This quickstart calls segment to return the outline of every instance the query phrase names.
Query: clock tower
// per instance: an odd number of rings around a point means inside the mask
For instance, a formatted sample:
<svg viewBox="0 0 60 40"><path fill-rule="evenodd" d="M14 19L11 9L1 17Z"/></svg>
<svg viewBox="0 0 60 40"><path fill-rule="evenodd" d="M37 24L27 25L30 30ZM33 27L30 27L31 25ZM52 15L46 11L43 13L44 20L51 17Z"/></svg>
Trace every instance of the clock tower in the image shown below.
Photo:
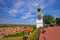
<svg viewBox="0 0 60 40"><path fill-rule="evenodd" d="M43 17L41 12L41 8L39 7L38 6L37 13L36 24L37 28L43 27Z"/></svg>

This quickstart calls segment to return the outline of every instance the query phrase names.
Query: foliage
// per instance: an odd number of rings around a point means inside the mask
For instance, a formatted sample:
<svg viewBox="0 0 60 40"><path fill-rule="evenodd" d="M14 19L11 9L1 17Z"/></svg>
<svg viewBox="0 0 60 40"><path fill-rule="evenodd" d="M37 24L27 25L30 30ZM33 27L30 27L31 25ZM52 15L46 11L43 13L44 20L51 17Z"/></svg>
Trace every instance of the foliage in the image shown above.
<svg viewBox="0 0 60 40"><path fill-rule="evenodd" d="M27 40L28 36L23 36L23 40Z"/></svg>
<svg viewBox="0 0 60 40"><path fill-rule="evenodd" d="M60 25L60 18L56 18L56 24L59 25Z"/></svg>
<svg viewBox="0 0 60 40"><path fill-rule="evenodd" d="M34 25L29 25L17 24L0 24L0 28L3 27L25 27L23 28L28 27L32 27L32 28L36 26Z"/></svg>
<svg viewBox="0 0 60 40"><path fill-rule="evenodd" d="M55 21L53 16L49 15L45 15L43 16L44 24L50 25L54 25Z"/></svg>
<svg viewBox="0 0 60 40"><path fill-rule="evenodd" d="M17 37L13 37L5 38L0 38L0 40L23 40L23 37L21 36Z"/></svg>
<svg viewBox="0 0 60 40"><path fill-rule="evenodd" d="M5 38L12 37L16 37L25 35L21 32L20 33L10 34L5 36Z"/></svg>
<svg viewBox="0 0 60 40"><path fill-rule="evenodd" d="M27 40L36 40L38 35L39 29L35 29L34 32L29 35Z"/></svg>

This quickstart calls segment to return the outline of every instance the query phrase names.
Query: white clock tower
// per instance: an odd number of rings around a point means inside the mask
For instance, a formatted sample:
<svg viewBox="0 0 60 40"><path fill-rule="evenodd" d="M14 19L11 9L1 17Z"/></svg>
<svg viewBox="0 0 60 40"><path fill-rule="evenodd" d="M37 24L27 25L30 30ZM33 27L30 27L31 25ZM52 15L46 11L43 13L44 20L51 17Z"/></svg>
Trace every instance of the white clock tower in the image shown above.
<svg viewBox="0 0 60 40"><path fill-rule="evenodd" d="M38 6L37 13L36 24L37 28L43 27L43 17L41 12L41 8L39 7Z"/></svg>

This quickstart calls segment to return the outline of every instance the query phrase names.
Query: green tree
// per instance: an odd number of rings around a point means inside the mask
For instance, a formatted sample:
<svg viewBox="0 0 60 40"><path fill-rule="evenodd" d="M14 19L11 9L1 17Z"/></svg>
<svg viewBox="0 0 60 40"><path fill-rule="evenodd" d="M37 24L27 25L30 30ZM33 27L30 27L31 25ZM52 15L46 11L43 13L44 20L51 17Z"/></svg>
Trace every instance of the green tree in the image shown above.
<svg viewBox="0 0 60 40"><path fill-rule="evenodd" d="M59 25L60 25L60 18L56 18L56 24Z"/></svg>
<svg viewBox="0 0 60 40"><path fill-rule="evenodd" d="M53 16L49 15L44 15L43 18L44 24L49 25L54 25L55 21Z"/></svg>

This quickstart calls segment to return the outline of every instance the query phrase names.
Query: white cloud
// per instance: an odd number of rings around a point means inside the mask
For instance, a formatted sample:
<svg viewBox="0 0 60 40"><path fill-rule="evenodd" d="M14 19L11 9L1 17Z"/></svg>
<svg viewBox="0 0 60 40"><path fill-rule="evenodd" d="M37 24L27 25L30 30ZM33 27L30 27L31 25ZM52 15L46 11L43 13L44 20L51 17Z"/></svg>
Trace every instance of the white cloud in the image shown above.
<svg viewBox="0 0 60 40"><path fill-rule="evenodd" d="M17 9L18 9L26 3L23 1L18 1L14 4L14 8Z"/></svg>
<svg viewBox="0 0 60 40"><path fill-rule="evenodd" d="M12 18L12 19L0 18L0 24L35 24L35 19L31 19L25 20Z"/></svg>
<svg viewBox="0 0 60 40"><path fill-rule="evenodd" d="M25 19L29 17L29 15L26 15L21 17L23 19Z"/></svg>
<svg viewBox="0 0 60 40"><path fill-rule="evenodd" d="M0 24L20 24L20 23L24 21L22 19L10 18L0 18Z"/></svg>
<svg viewBox="0 0 60 40"><path fill-rule="evenodd" d="M15 1L17 2L14 1L13 3L12 10L11 8L8 12L10 16L16 16L16 14L17 14L24 11L24 9L22 10L23 9L19 9L23 6L24 2L20 0Z"/></svg>
<svg viewBox="0 0 60 40"><path fill-rule="evenodd" d="M55 0L40 0L39 5L40 3L41 8L43 9L55 3L57 1Z"/></svg>
<svg viewBox="0 0 60 40"><path fill-rule="evenodd" d="M33 19L28 20L31 22L36 22L36 19L33 18Z"/></svg>
<svg viewBox="0 0 60 40"><path fill-rule="evenodd" d="M6 12L10 11L9 10L9 8L7 7L2 8L4 7L0 7L0 9L4 10Z"/></svg>
<svg viewBox="0 0 60 40"><path fill-rule="evenodd" d="M51 9L49 9L44 12L45 14L43 15L49 14L55 17L60 17L60 10L55 9L57 10Z"/></svg>
<svg viewBox="0 0 60 40"><path fill-rule="evenodd" d="M33 1L28 0L28 1L19 0L14 3L13 4L13 9L20 10L21 11L22 9L22 12L25 11L22 7L26 6L24 7L29 9L27 11L31 12L35 11L35 6L39 5ZM12 9L11 8L11 10L12 10Z"/></svg>
<svg viewBox="0 0 60 40"><path fill-rule="evenodd" d="M30 1L26 2L27 1L18 0L15 2L14 0L12 8L9 10L8 9L8 14L11 16L17 16L15 15L19 13L23 13L23 11L25 11L34 12L35 10L34 6L35 6L39 5L35 3L34 5L34 2ZM26 10L23 8L20 7L24 7L24 5L27 9L28 7L28 10ZM28 15L25 16L28 17ZM23 18L24 18L24 17L23 16Z"/></svg>
<svg viewBox="0 0 60 40"><path fill-rule="evenodd" d="M10 16L17 16L15 15L19 12L15 9L13 9L8 12Z"/></svg>
<svg viewBox="0 0 60 40"><path fill-rule="evenodd" d="M2 4L7 4L3 1L5 0L0 0L1 5Z"/></svg>
<svg viewBox="0 0 60 40"><path fill-rule="evenodd" d="M8 9L10 10L6 9L7 10L9 11L7 11L10 16L15 16L19 13L23 13L23 11L30 12L35 12L36 11L36 7L37 7L39 3L41 5L39 6L43 9L53 4L54 2L55 4L55 0L30 0L26 1L20 0L15 0L14 2L13 0L13 5L11 9ZM27 18L29 16L27 15L23 17L21 18ZM27 10L21 7L29 8ZM4 9L4 10L5 10L5 9Z"/></svg>
<svg viewBox="0 0 60 40"><path fill-rule="evenodd" d="M55 10L51 12L53 14L50 14L56 17L60 17L60 10Z"/></svg>
<svg viewBox="0 0 60 40"><path fill-rule="evenodd" d="M36 6L38 6L38 3L33 4Z"/></svg>
<svg viewBox="0 0 60 40"><path fill-rule="evenodd" d="M26 20L26 23L32 24L36 24L36 19L33 18L33 19Z"/></svg>
<svg viewBox="0 0 60 40"><path fill-rule="evenodd" d="M30 17L31 17L31 13L26 13L26 15L21 17L22 19L26 19Z"/></svg>

